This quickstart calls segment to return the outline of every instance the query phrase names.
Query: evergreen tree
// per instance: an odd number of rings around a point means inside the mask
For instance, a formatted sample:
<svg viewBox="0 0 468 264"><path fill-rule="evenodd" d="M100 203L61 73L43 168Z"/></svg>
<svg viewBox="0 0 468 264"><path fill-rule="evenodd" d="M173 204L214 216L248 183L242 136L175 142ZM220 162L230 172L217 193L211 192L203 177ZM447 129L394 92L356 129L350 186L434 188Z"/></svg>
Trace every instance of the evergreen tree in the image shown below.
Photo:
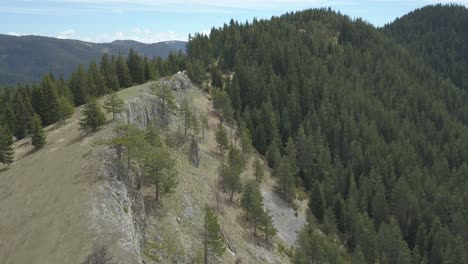
<svg viewBox="0 0 468 264"><path fill-rule="evenodd" d="M218 125L218 129L216 132L216 141L219 148L221 157L224 157L224 152L228 145L229 144L228 139L227 133L225 129L221 124Z"/></svg>
<svg viewBox="0 0 468 264"><path fill-rule="evenodd" d="M177 173L175 167L175 161L171 157L165 147L152 146L147 149L144 152L139 158L142 165L144 175L148 181L150 183L155 185L155 200L158 201L161 193L167 193L172 192L178 183L177 178Z"/></svg>
<svg viewBox="0 0 468 264"><path fill-rule="evenodd" d="M127 63L123 57L119 55L117 58L116 63L116 68L115 66L116 71L116 75L118 80L119 87L122 88L130 87L132 84L132 77L129 71L129 69Z"/></svg>
<svg viewBox="0 0 468 264"><path fill-rule="evenodd" d="M225 175L224 181L230 195L230 200L232 203L233 195L241 190L240 175L242 171L243 165L241 156L240 151L233 146L232 145L229 154L229 162L225 169L224 175Z"/></svg>
<svg viewBox="0 0 468 264"><path fill-rule="evenodd" d="M279 177L279 183L281 192L283 196L287 197L291 196L294 192L295 182L294 176L291 172L289 160L285 157L284 157L279 161L279 165L275 174Z"/></svg>
<svg viewBox="0 0 468 264"><path fill-rule="evenodd" d="M263 231L265 235L265 239L268 243L268 238L271 237L273 237L276 233L277 231L274 225L273 219L271 214L270 210L266 210L264 213L262 225L262 231Z"/></svg>
<svg viewBox="0 0 468 264"><path fill-rule="evenodd" d="M134 83L141 84L145 82L145 65L143 59L138 55L136 51L131 48L128 55L127 60L128 69L132 80Z"/></svg>
<svg viewBox="0 0 468 264"><path fill-rule="evenodd" d="M14 150L12 146L13 142L13 137L8 127L0 125L0 163L4 164L9 165L13 163L14 157Z"/></svg>
<svg viewBox="0 0 468 264"><path fill-rule="evenodd" d="M150 69L150 65L146 57L144 58L145 72L144 70L145 81L147 81L155 79L153 71Z"/></svg>
<svg viewBox="0 0 468 264"><path fill-rule="evenodd" d="M37 114L35 115L34 115L31 121L31 130L32 136L31 134L32 141L32 145L37 149L39 149L43 147L46 143L45 133L44 132L42 127L42 123L40 118Z"/></svg>
<svg viewBox="0 0 468 264"><path fill-rule="evenodd" d="M112 113L112 119L115 120L116 118L116 114L121 113L124 109L124 101L118 97L116 93L114 92L110 92L106 97L103 107L106 111L108 113Z"/></svg>
<svg viewBox="0 0 468 264"><path fill-rule="evenodd" d="M219 116L220 122L222 124L224 120L232 120L234 112L233 110L231 101L229 97L225 91L221 90L215 89L213 93L213 108L217 111Z"/></svg>
<svg viewBox="0 0 468 264"><path fill-rule="evenodd" d="M331 235L335 234L337 230L336 223L336 219L332 208L330 207L328 207L325 211L324 217L323 221L324 231L327 235Z"/></svg>
<svg viewBox="0 0 468 264"><path fill-rule="evenodd" d="M325 204L322 186L319 182L316 182L311 192L311 194L309 202L309 206L312 212L317 219L321 222L322 222L324 218L325 208Z"/></svg>
<svg viewBox="0 0 468 264"><path fill-rule="evenodd" d="M84 106L81 112L82 116L83 116L80 120L80 129L84 130L88 130L95 131L99 129L105 123L106 119L104 113L102 112L98 103L95 98L91 98L88 103Z"/></svg>
<svg viewBox="0 0 468 264"><path fill-rule="evenodd" d="M177 106L175 102L175 98L173 93L170 87L166 85L152 85L151 88L152 93L157 97L160 103L161 110L163 119L163 125L167 125L169 121L169 116L173 111L177 109Z"/></svg>
<svg viewBox="0 0 468 264"><path fill-rule="evenodd" d="M377 190L374 196L372 203L372 215L374 219L376 229L378 229L379 228L381 223L387 221L387 220L389 216L389 207L386 200L383 187L381 185Z"/></svg>
<svg viewBox="0 0 468 264"><path fill-rule="evenodd" d="M274 168L280 162L281 158L281 156L277 142L274 140L270 145L267 150L266 153L266 158L268 162L268 166L271 168Z"/></svg>
<svg viewBox="0 0 468 264"><path fill-rule="evenodd" d="M74 108L71 102L67 98L63 97L59 97L58 100L58 111L57 116L59 123L59 124L63 125L66 119L71 116L74 112Z"/></svg>
<svg viewBox="0 0 468 264"><path fill-rule="evenodd" d="M261 182L262 179L264 175L264 171L262 166L258 158L255 160L254 167L254 172L255 178L257 182Z"/></svg>
<svg viewBox="0 0 468 264"><path fill-rule="evenodd" d="M202 114L200 118L200 125L202 134L202 138L205 138L206 130L207 128L208 130L209 125L207 116L204 114Z"/></svg>
<svg viewBox="0 0 468 264"><path fill-rule="evenodd" d="M99 96L103 95L108 91L105 80L101 72L98 68L97 64L93 61L92 61L89 66L88 73L89 79L89 83L93 83L94 87L94 93L90 93L90 95L95 96Z"/></svg>
<svg viewBox="0 0 468 264"><path fill-rule="evenodd" d="M185 97L182 101L180 106L179 111L183 121L184 127L184 134L187 135L187 131L192 128L192 112L190 104L187 98Z"/></svg>
<svg viewBox="0 0 468 264"><path fill-rule="evenodd" d="M193 136L192 137L190 147L190 158L192 165L198 168L200 164L200 160L198 140Z"/></svg>
<svg viewBox="0 0 468 264"><path fill-rule="evenodd" d="M248 129L249 128L243 127L241 129L241 141L242 157L244 160L248 160L248 157L251 155L252 151L252 141L250 133Z"/></svg>
<svg viewBox="0 0 468 264"><path fill-rule="evenodd" d="M86 74L82 66L83 65L79 65L77 71L73 72L70 80L70 88L73 94L75 106L79 106L86 103L88 99L89 94L87 89L88 85L88 82Z"/></svg>
<svg viewBox="0 0 468 264"><path fill-rule="evenodd" d="M43 125L47 126L57 121L58 119L58 97L55 90L55 84L53 78L46 74L43 78L41 85L43 100L43 108L45 111L41 113L37 113L40 115Z"/></svg>
<svg viewBox="0 0 468 264"><path fill-rule="evenodd" d="M207 264L209 259L215 257L220 257L225 251L225 243L221 231L218 221L218 218L213 209L206 207L205 211L204 228L204 242L205 264Z"/></svg>
<svg viewBox="0 0 468 264"><path fill-rule="evenodd" d="M254 193L255 183L251 182L249 182L244 185L244 186L241 199L241 206L245 213L247 221L248 219L249 221L249 214L251 213L254 200L253 202L254 196L253 198Z"/></svg>

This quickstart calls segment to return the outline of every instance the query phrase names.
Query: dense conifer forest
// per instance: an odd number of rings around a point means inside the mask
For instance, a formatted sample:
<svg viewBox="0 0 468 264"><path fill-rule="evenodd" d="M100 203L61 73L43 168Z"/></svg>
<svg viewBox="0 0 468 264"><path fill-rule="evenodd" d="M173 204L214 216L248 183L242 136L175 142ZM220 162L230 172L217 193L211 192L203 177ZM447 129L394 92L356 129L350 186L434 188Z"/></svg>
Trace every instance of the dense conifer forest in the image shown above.
<svg viewBox="0 0 468 264"><path fill-rule="evenodd" d="M296 194L289 184L306 187L310 192L310 208L314 215L300 237L299 247L293 259L298 263L340 263L350 258L338 246L345 243L354 263L459 263L467 260L468 238L468 164L468 93L457 85L466 81L447 79L423 59L406 49L388 34L359 19L354 20L330 10L322 9L290 13L267 20L255 20L244 23L233 21L220 28L213 28L208 36L198 34L190 38L187 50L187 71L192 80L202 83L208 78L216 101L228 101L232 109L226 108L224 121L249 129L253 137L253 144L259 152L265 155L276 176L286 187L280 191L287 197ZM316 225L332 238L339 238L337 243L311 231L310 225ZM449 59L440 62L448 65L445 74L457 66ZM421 44L438 45L443 43L421 40Z"/></svg>
<svg viewBox="0 0 468 264"><path fill-rule="evenodd" d="M442 73L444 77L449 78L457 85L463 89L468 90L468 76L467 72L468 66L468 31L468 8L458 5L443 5L439 4L418 9L385 26L382 30L393 37L414 53L421 56L437 71Z"/></svg>

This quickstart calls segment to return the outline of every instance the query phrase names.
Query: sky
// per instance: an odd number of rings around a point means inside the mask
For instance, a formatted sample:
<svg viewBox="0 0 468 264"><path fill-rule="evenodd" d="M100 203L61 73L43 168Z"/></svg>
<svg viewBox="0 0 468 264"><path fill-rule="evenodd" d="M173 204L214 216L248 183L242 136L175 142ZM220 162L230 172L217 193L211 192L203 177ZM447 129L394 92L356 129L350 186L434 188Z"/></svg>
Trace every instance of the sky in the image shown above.
<svg viewBox="0 0 468 264"><path fill-rule="evenodd" d="M212 27L219 27L233 19L240 21L250 21L255 17L260 19L282 14L289 11L294 11L312 8L329 7L353 18L361 18L377 26L382 26L415 9L429 4L454 2L468 6L468 0L441 1L429 0L203 0L199 1L189 0L41 0L0 0L0 33L12 35L38 35L69 39L77 39L93 42L109 42L119 39L130 39L146 43L151 43L169 40L187 40L188 35L197 32L208 33Z"/></svg>

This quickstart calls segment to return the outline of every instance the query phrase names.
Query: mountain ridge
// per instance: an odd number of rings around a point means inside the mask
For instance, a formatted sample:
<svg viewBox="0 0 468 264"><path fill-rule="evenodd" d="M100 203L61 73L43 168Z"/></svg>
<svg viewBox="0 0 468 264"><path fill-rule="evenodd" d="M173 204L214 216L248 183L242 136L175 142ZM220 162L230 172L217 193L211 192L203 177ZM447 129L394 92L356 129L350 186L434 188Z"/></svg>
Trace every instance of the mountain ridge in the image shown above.
<svg viewBox="0 0 468 264"><path fill-rule="evenodd" d="M72 39L61 39L50 37L32 35L22 36L15 36L0 34L0 85L11 85L40 80L41 76L49 72L57 76L62 75L68 78L73 70L76 69L79 64L86 65L93 60L97 60L105 53L113 55L122 54L126 55L131 48L138 52L140 55L148 57L160 57L165 58L171 53L180 51L185 52L185 41L166 41L148 44L130 40L120 40L107 43L95 43Z"/></svg>

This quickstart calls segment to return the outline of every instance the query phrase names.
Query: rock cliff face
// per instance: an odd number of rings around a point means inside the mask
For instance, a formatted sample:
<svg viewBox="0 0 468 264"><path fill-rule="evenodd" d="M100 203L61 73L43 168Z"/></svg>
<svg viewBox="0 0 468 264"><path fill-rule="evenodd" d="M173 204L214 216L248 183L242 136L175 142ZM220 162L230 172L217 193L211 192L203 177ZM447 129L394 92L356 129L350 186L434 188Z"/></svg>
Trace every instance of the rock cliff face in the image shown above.
<svg viewBox="0 0 468 264"><path fill-rule="evenodd" d="M117 118L123 122L133 124L140 128L144 128L150 124L160 127L162 125L167 121L163 119L161 105L159 102L158 98L151 94L150 89L146 88L144 95L129 100L126 104L126 110L118 115ZM192 86L192 84L190 80L184 72L180 72L172 76L151 84L153 86L168 86L175 91L180 91L188 88Z"/></svg>
<svg viewBox="0 0 468 264"><path fill-rule="evenodd" d="M102 161L99 172L99 177L105 179L103 184L98 186L98 190L91 207L91 229L98 235L98 243L108 245L114 256L124 263L142 263L141 255L147 241L146 234L147 221L143 196L140 190L141 174L136 168L130 169L118 161L114 149L107 149L96 154L96 159ZM151 94L149 88L145 88L143 95L131 99L126 102L125 111L116 116L121 123L129 123L143 129L149 125L161 126L164 122L158 98ZM166 85L175 91L186 89L192 85L186 74L181 72L169 78L156 82L150 85Z"/></svg>

